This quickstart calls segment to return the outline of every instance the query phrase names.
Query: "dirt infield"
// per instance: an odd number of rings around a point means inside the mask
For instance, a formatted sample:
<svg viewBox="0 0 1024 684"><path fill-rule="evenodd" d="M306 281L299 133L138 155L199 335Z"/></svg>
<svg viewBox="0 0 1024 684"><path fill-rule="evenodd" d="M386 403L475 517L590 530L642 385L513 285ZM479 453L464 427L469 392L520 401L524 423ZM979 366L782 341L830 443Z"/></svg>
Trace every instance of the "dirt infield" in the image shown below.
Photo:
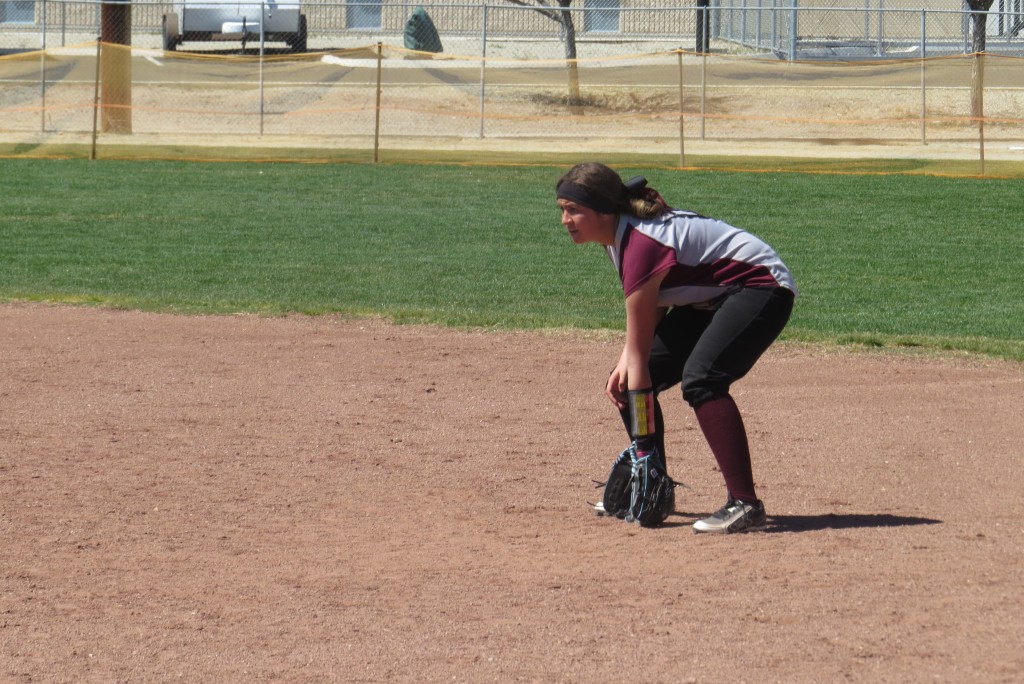
<svg viewBox="0 0 1024 684"><path fill-rule="evenodd" d="M592 479L601 479L625 439L601 388L620 341L611 335L468 332L329 318L192 317L42 305L0 304L0 533L0 682L222 681L925 682L1018 682L1024 678L1024 524L1021 402L1024 366L987 360L836 351L781 343L735 390L754 444L756 477L772 523L768 532L728 537L694 536L689 524L725 500L720 476L687 408L676 397L666 402L671 473L689 485L669 526L649 531L591 515Z"/></svg>

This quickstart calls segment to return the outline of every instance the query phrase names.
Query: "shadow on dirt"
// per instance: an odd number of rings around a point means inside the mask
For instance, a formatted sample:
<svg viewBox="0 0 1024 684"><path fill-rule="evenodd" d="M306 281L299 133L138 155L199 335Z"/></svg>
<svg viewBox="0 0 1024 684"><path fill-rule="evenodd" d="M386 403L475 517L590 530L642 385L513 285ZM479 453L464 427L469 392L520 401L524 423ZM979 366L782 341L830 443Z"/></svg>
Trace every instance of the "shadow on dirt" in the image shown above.
<svg viewBox="0 0 1024 684"><path fill-rule="evenodd" d="M840 529L897 527L908 526L943 524L942 520L919 517L884 514L841 514L827 513L820 515L769 515L767 527L763 531L768 533L779 532L803 532ZM657 527L661 529L687 527L697 520L706 517L708 513L683 512L677 510Z"/></svg>
<svg viewBox="0 0 1024 684"><path fill-rule="evenodd" d="M934 519L886 514L831 514L815 515L817 516L789 515L769 516L769 526L766 532L794 532L815 531L831 529L869 528L940 524L944 521Z"/></svg>

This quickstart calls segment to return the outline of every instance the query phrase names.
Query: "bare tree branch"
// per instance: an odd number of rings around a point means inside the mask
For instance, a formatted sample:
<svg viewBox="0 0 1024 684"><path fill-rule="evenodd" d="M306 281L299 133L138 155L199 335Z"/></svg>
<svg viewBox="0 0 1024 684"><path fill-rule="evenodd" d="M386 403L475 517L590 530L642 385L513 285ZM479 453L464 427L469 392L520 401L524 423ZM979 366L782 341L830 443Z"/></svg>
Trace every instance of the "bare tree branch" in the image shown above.
<svg viewBox="0 0 1024 684"><path fill-rule="evenodd" d="M581 102L576 43L576 29L570 8L573 0L505 0L510 4L531 9L558 23L561 28L561 37L564 46L567 65L568 83L569 92L567 100L572 114L582 114Z"/></svg>
<svg viewBox="0 0 1024 684"><path fill-rule="evenodd" d="M573 0L504 0L510 4L532 9L548 18L560 23L564 23L563 13L570 8Z"/></svg>

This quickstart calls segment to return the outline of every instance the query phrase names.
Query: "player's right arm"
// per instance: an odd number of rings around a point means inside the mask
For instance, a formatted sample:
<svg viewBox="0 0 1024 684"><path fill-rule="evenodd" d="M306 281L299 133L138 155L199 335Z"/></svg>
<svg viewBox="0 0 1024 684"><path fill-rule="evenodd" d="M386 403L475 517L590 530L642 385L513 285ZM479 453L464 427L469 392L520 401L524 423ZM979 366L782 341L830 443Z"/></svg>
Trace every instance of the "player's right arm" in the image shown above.
<svg viewBox="0 0 1024 684"><path fill-rule="evenodd" d="M606 394L619 410L625 408L629 390L647 389L651 387L651 380L648 366L655 330L665 313L665 309L658 306L658 296L661 283L669 271L665 270L655 274L626 297L626 341L618 362L610 377L606 386Z"/></svg>

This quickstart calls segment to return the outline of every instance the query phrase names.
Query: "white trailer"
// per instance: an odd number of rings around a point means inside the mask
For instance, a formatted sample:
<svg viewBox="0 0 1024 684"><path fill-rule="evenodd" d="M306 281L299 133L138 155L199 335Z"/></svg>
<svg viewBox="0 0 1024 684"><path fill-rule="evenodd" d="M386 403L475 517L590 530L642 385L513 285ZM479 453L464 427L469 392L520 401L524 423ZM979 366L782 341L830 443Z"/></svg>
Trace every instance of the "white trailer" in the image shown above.
<svg viewBox="0 0 1024 684"><path fill-rule="evenodd" d="M283 42L294 52L305 52L307 48L307 30L306 17L301 11L297 0L282 2L267 0L261 3L247 2L236 0L175 0L173 12L163 15L163 50L173 51L184 42L232 41L253 42Z"/></svg>

